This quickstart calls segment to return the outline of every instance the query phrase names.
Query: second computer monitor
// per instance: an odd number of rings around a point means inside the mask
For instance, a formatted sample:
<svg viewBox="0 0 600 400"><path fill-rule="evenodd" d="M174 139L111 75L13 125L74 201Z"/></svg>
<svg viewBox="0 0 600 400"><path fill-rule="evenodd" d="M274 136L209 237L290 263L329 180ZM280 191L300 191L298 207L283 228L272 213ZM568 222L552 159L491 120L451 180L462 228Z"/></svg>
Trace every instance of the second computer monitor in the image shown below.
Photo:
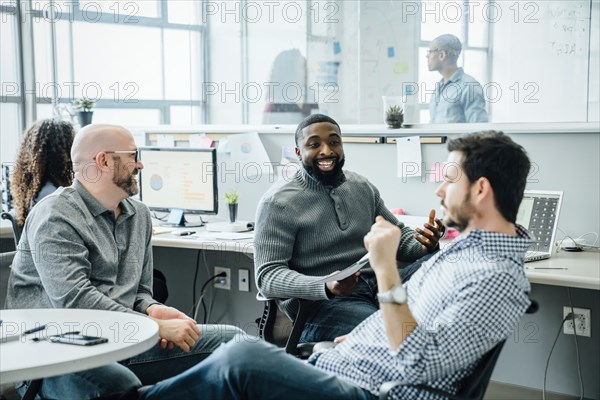
<svg viewBox="0 0 600 400"><path fill-rule="evenodd" d="M170 212L169 222L175 225L186 225L182 213L203 214L218 214L218 208L216 149L168 148L160 148L148 147L140 149L140 158L144 166L140 173L140 200L152 210Z"/></svg>

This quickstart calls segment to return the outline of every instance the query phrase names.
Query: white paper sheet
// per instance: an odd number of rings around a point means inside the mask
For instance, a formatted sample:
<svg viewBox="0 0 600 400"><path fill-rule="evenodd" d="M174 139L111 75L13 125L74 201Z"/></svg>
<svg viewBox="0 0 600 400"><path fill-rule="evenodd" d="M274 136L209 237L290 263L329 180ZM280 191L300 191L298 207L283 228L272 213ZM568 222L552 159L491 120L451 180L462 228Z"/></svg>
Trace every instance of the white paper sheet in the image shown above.
<svg viewBox="0 0 600 400"><path fill-rule="evenodd" d="M422 174L421 162L422 164L421 145L419 136L412 136L414 137L397 138L397 177L420 177Z"/></svg>
<svg viewBox="0 0 600 400"><path fill-rule="evenodd" d="M362 258L345 269L325 276L314 282L323 283L333 281L339 281L344 279L350 276L361 269L364 265L368 263L370 254L366 253Z"/></svg>

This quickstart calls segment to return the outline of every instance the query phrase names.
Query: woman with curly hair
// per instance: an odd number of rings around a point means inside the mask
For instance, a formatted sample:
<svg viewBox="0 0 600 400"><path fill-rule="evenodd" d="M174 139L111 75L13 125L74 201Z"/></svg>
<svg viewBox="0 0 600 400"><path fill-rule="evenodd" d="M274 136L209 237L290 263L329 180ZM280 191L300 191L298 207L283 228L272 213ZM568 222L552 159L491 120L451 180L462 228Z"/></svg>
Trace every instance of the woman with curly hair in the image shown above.
<svg viewBox="0 0 600 400"><path fill-rule="evenodd" d="M73 171L70 153L75 132L73 126L69 122L46 119L35 123L24 135L17 154L16 164L11 181L11 192L14 201L17 225L23 227L28 212L39 200L55 191L59 186L71 186L73 178Z"/></svg>

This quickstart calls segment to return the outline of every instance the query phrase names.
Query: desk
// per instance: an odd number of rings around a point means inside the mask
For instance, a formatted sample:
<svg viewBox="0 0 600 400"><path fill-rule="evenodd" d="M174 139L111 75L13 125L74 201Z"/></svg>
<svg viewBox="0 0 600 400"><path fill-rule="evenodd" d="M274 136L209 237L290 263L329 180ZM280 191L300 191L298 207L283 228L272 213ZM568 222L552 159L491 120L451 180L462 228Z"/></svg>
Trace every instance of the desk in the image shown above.
<svg viewBox="0 0 600 400"><path fill-rule="evenodd" d="M525 263L526 275L531 283L567 287L597 290L600 290L600 252L590 250L581 252L571 252L561 251L558 253L554 253L550 259L543 260ZM395 216L406 225L412 228L421 226L427 219L427 217L400 215ZM452 242L443 240L439 242L442 247ZM547 269L536 269L538 268L549 268ZM566 269L556 269L558 268L568 268Z"/></svg>
<svg viewBox="0 0 600 400"><path fill-rule="evenodd" d="M47 325L47 330L26 336L26 340L2 343L0 338L0 384L26 380L31 380L60 375L102 366L134 356L148 350L158 342L158 326L152 319L136 314L97 310L67 309L29 309L27 310L0 310L0 318L3 322L0 328L1 337L16 334L43 324ZM75 330L93 336L102 336L109 339L108 343L92 346L82 346L54 343L47 341L33 342L31 338L39 338Z"/></svg>
<svg viewBox="0 0 600 400"><path fill-rule="evenodd" d="M590 250L581 252L571 252L561 251L558 253L554 253L550 259L530 262L525 264L527 277L531 283L587 289L600 290L600 252ZM535 269L537 268L568 268L566 269Z"/></svg>
<svg viewBox="0 0 600 400"><path fill-rule="evenodd" d="M569 252L561 251L552 255L550 259L525 263L526 275L531 283L587 289L600 290L600 253L592 250L580 252ZM159 247L198 249L237 252L243 253L252 259L253 249L253 239L237 240L216 239L208 237L182 236L174 236L170 232L152 236L152 245ZM204 228L197 228L196 231L202 236L205 232ZM552 269L535 269L537 268L554 268Z"/></svg>
<svg viewBox="0 0 600 400"><path fill-rule="evenodd" d="M204 226L200 228L179 228L174 231L195 231L199 235L185 236L177 236L170 233L164 233L153 235L151 241L152 246L163 247L179 248L224 251L240 253L244 253L251 258L254 250L253 243L253 239L249 239L233 240L224 238L228 233L221 234L214 232L207 232ZM254 232L246 232L245 233L251 234Z"/></svg>

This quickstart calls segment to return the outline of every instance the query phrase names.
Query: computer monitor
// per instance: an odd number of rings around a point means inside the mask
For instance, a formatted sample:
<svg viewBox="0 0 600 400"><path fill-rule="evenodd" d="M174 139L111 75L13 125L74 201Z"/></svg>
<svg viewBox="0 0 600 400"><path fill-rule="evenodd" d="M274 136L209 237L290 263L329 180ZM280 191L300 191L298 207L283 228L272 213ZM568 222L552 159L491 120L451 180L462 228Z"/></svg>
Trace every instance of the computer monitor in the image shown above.
<svg viewBox="0 0 600 400"><path fill-rule="evenodd" d="M178 226L201 226L203 222L191 224L185 221L184 213L197 214L218 214L218 205L216 149L174 148L166 148L146 147L140 149L140 158L144 166L140 173L140 200L152 210L170 212L167 224Z"/></svg>

